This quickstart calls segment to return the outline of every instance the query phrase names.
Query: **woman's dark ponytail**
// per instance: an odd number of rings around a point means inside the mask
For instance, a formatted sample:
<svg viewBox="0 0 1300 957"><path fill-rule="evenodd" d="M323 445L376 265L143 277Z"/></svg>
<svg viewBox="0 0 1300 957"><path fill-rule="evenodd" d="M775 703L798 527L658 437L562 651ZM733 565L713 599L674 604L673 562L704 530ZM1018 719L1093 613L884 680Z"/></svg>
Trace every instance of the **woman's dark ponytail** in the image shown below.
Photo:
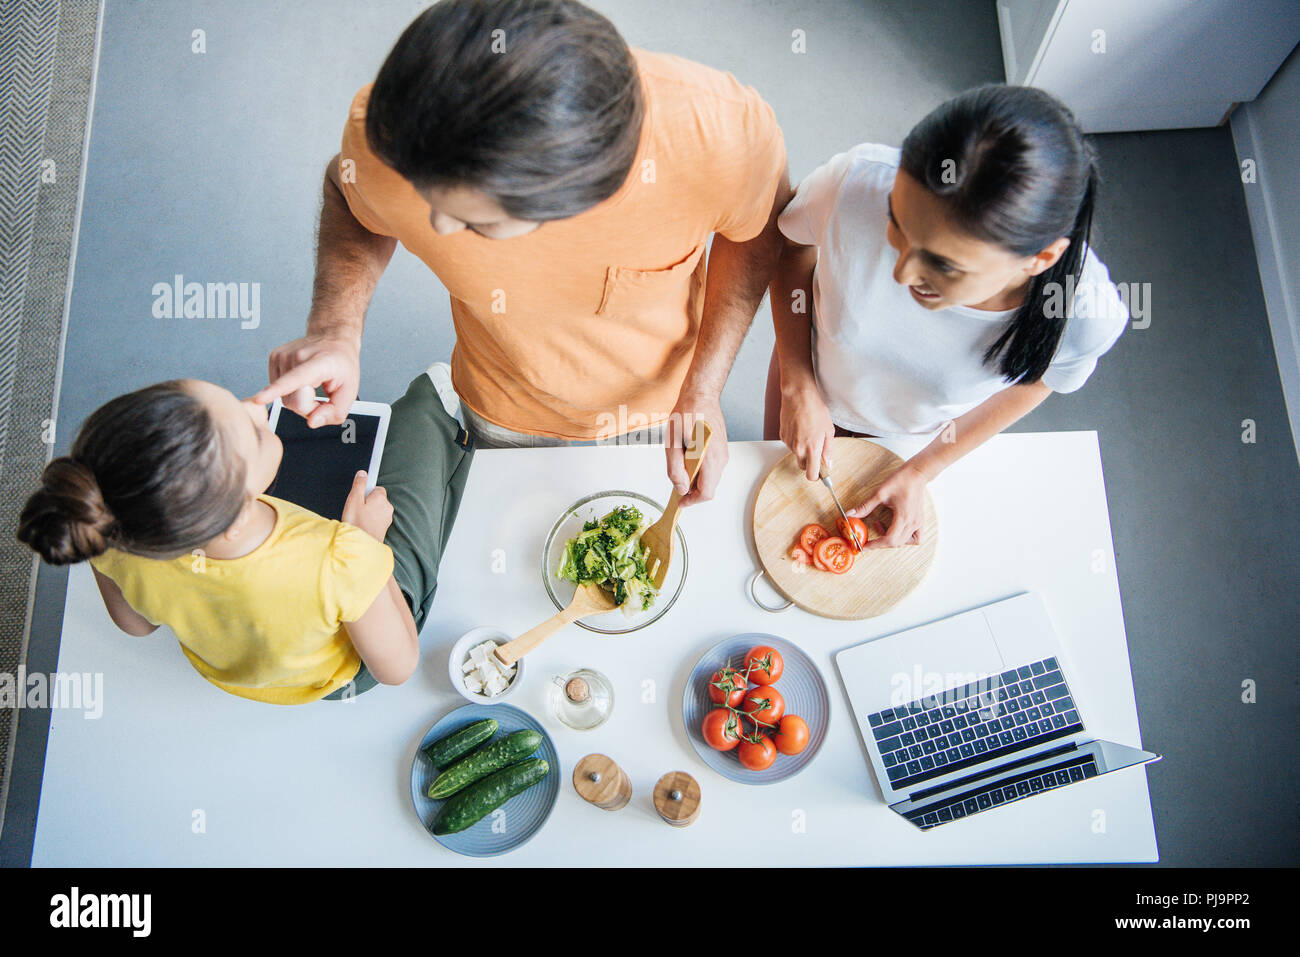
<svg viewBox="0 0 1300 957"><path fill-rule="evenodd" d="M94 558L111 547L155 559L187 553L221 534L236 520L246 501L244 464L227 452L224 437L207 408L182 381L169 381L117 397L94 412L83 425L68 455L54 459L44 470L39 489L30 496L20 516L17 537L50 564L66 565Z"/></svg>
<svg viewBox="0 0 1300 957"><path fill-rule="evenodd" d="M1072 307L1070 300L1079 283L1088 246L1099 180L1095 153L1067 108L1048 93L1031 87L988 85L968 91L940 106L914 127L903 144L900 168L930 191L945 199L960 229L1021 256L1032 256L1063 236L1070 244L1052 267L1031 279L1025 299L983 357L986 365L995 363L1008 383L1037 382L1053 360Z"/></svg>
<svg viewBox="0 0 1300 957"><path fill-rule="evenodd" d="M17 537L34 550L50 565L65 565L79 562L101 555L111 545L116 523L103 498L93 473L86 466L67 456L51 460L42 474L40 487L29 499L21 515Z"/></svg>
<svg viewBox="0 0 1300 957"><path fill-rule="evenodd" d="M1009 383L1040 381L1052 361L1070 313L1070 299L1078 288L1088 245L1098 177L1093 163L1075 224L1068 235L1070 244L1052 267L1032 279L1024 301L999 337L984 354L984 363L991 364L1001 356L999 370Z"/></svg>

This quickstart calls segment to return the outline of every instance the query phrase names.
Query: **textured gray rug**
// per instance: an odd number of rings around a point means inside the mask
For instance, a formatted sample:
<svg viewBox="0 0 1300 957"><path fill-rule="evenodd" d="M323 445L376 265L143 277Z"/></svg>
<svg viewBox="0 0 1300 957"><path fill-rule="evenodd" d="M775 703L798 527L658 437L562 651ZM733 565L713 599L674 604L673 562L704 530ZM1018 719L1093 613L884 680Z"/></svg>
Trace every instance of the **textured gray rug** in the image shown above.
<svg viewBox="0 0 1300 957"><path fill-rule="evenodd" d="M51 453L68 291L70 284L100 7L97 0L0 0L0 609L0 672L16 674L26 655L36 563L14 537L18 511ZM14 739L20 711L0 707L0 829L3 825Z"/></svg>

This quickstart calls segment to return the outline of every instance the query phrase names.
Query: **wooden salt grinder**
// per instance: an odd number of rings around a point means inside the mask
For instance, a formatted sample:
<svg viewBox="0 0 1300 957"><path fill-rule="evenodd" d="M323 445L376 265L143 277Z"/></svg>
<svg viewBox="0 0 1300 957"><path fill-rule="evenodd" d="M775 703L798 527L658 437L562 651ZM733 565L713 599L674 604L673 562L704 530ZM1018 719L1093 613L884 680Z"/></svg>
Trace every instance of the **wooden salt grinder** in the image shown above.
<svg viewBox="0 0 1300 957"><path fill-rule="evenodd" d="M690 826L699 816L701 793L699 784L691 775L681 771L674 771L663 775L656 784L653 797L655 807L661 818L670 825L677 827Z"/></svg>
<svg viewBox="0 0 1300 957"><path fill-rule="evenodd" d="M593 753L586 756L575 766L572 779L575 790L586 801L605 810L614 811L626 806L632 795L631 783L626 773L610 758L602 754Z"/></svg>

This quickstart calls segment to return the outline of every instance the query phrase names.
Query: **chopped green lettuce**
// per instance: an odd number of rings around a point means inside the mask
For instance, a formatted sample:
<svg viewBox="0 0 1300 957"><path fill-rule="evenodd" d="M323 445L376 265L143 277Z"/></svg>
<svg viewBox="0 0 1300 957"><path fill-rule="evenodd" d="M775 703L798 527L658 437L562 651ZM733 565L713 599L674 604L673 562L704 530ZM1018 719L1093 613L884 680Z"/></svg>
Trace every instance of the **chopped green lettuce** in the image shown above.
<svg viewBox="0 0 1300 957"><path fill-rule="evenodd" d="M645 565L646 551L640 541L643 516L635 506L619 506L597 521L586 521L580 533L566 544L557 576L579 584L595 583L612 593L615 602L628 614L650 609L658 594Z"/></svg>

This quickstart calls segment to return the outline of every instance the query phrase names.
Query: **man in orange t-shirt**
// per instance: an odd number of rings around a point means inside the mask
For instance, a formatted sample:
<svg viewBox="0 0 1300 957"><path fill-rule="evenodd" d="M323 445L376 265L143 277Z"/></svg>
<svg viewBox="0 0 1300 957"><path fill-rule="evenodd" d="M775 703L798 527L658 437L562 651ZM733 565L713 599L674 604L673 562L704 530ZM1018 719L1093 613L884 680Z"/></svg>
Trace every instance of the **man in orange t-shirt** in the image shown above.
<svg viewBox="0 0 1300 957"><path fill-rule="evenodd" d="M771 109L756 93L727 74L676 57L629 49L607 19L574 0L442 0L416 18L398 40L373 83L358 92L325 182L314 296L306 336L273 351L263 401L280 396L314 426L341 421L358 392L360 342L366 305L399 240L432 269L449 291L456 336L450 378L481 445L532 435L550 443L610 438L647 428L663 430L669 477L688 502L711 498L728 455L720 392L775 266L781 243L775 219L790 197L784 141ZM707 419L715 435L692 492L681 450L694 417ZM330 400L312 409L315 387L323 386Z"/></svg>

